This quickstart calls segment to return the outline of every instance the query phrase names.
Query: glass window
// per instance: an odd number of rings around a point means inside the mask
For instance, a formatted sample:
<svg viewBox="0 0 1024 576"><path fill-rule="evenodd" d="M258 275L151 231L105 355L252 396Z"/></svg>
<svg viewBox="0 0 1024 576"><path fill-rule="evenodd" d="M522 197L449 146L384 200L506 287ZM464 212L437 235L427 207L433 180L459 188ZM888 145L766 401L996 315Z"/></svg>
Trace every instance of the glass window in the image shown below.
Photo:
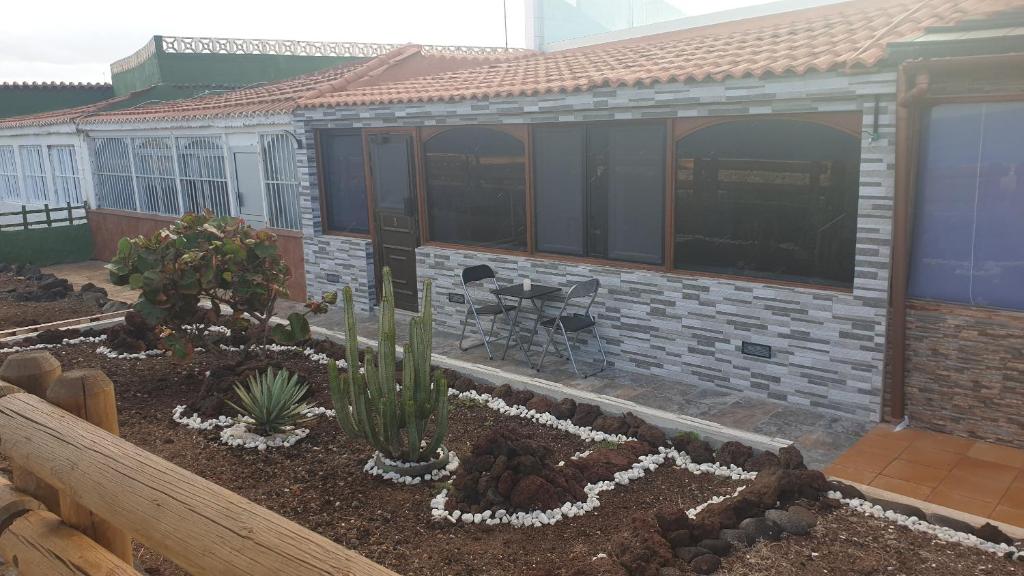
<svg viewBox="0 0 1024 576"><path fill-rule="evenodd" d="M224 151L221 137L178 137L177 143L180 178L184 211L198 213L207 208L220 217L230 215L230 204Z"/></svg>
<svg viewBox="0 0 1024 576"><path fill-rule="evenodd" d="M537 127L534 131L536 246L538 251L658 265L664 261L665 129L662 123L613 122L589 125Z"/></svg>
<svg viewBox="0 0 1024 576"><path fill-rule="evenodd" d="M931 109L922 137L913 228L909 293L914 297L985 306L1024 310L1024 151L1024 102L939 105Z"/></svg>
<svg viewBox="0 0 1024 576"><path fill-rule="evenodd" d="M81 204L83 200L81 192L81 186L77 163L76 147L69 145L49 146L51 172L56 202L62 204L70 203L76 205Z"/></svg>
<svg viewBox="0 0 1024 576"><path fill-rule="evenodd" d="M273 228L291 229L296 230L300 228L299 200L299 183L295 157L296 153L295 140L289 133L260 134L268 225Z"/></svg>
<svg viewBox="0 0 1024 576"><path fill-rule="evenodd" d="M137 210L132 172L130 144L126 138L99 138L94 141L94 175L98 207L111 209L133 211Z"/></svg>
<svg viewBox="0 0 1024 576"><path fill-rule="evenodd" d="M369 233L369 226L362 136L358 133L345 133L323 132L320 139L321 164L326 212L324 216L326 229L337 232Z"/></svg>
<svg viewBox="0 0 1024 576"><path fill-rule="evenodd" d="M48 202L47 186L44 159L42 147L37 145L19 146L21 163L22 181L24 187L26 204L44 204Z"/></svg>
<svg viewBox="0 0 1024 576"><path fill-rule="evenodd" d="M179 201L174 160L173 142L170 138L152 137L132 138L136 180L141 211L170 215L180 215Z"/></svg>
<svg viewBox="0 0 1024 576"><path fill-rule="evenodd" d="M533 129L533 139L536 250L542 252L579 256L585 255L585 200L586 196L585 153L586 131L585 126L540 126Z"/></svg>
<svg viewBox="0 0 1024 576"><path fill-rule="evenodd" d="M21 203L22 201L18 178L17 160L14 146L10 145L2 145L0 148L0 200L10 202Z"/></svg>
<svg viewBox="0 0 1024 576"><path fill-rule="evenodd" d="M441 132L424 143L427 198L430 237L433 241L521 250L526 250L525 193L525 147L521 141L506 133L483 127L458 127Z"/></svg>
<svg viewBox="0 0 1024 576"><path fill-rule="evenodd" d="M827 126L811 122L782 119L748 119L719 123L699 130L677 141L676 150L675 268L682 269L852 287L859 179L860 142L856 137Z"/></svg>

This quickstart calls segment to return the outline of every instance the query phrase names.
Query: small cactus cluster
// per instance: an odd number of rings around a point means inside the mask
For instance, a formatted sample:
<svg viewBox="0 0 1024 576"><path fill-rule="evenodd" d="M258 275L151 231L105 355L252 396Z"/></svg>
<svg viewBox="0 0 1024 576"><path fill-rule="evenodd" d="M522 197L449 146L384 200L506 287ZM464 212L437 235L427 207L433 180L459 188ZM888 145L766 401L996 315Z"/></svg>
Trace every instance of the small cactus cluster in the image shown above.
<svg viewBox="0 0 1024 576"><path fill-rule="evenodd" d="M404 350L402 384L398 386L396 374L395 312L391 270L385 267L383 271L383 290L380 304L378 353L365 351L363 374L359 371L358 345L354 307L351 287L346 287L343 291L347 338L346 347L347 372L342 375L333 359L328 364L329 386L338 422L347 436L368 440L385 458L407 462L425 462L434 459L442 448L448 427L448 389L443 373L438 370L431 379L432 323L430 280L425 282L421 315L410 319L409 340ZM432 437L427 441L431 419L433 423Z"/></svg>

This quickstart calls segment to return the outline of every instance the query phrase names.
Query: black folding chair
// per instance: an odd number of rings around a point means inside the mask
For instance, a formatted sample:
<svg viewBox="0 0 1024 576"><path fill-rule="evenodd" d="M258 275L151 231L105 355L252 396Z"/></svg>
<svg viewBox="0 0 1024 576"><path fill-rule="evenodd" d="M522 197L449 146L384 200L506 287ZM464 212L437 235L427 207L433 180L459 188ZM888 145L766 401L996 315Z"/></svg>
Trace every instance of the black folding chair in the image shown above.
<svg viewBox="0 0 1024 576"><path fill-rule="evenodd" d="M461 280L466 302L466 311L459 343L460 350L466 351L481 345L484 345L490 359L494 359L489 343L502 340L493 338L494 329L498 316L503 315L511 330L512 323L509 313L517 309L517 305L505 304L499 295L495 295L496 303L477 306L473 299L470 288L473 283L480 282L493 293L499 288L494 271L490 266L482 264L464 268L461 274ZM483 341L467 347L463 346L464 337L471 317L476 325ZM491 316L491 324L489 332L485 332L481 319L481 317ZM490 280L491 288L486 286L486 280Z"/></svg>
<svg viewBox="0 0 1024 576"><path fill-rule="evenodd" d="M555 330L559 331L564 339L570 360L575 371L578 376L585 378L603 371L607 365L607 357L597 327L596 319L591 313L591 309L599 289L599 280L595 278L577 284L571 287L566 295L559 311L556 316L540 320L540 325L547 329L547 340L536 370L540 371L549 348L554 344L557 351L557 342L555 338ZM603 359L600 368L587 374L581 374L577 366L572 349L577 342L580 333L587 330L592 331ZM581 308L582 311L568 313L569 308ZM569 333L574 334L572 344L568 337Z"/></svg>

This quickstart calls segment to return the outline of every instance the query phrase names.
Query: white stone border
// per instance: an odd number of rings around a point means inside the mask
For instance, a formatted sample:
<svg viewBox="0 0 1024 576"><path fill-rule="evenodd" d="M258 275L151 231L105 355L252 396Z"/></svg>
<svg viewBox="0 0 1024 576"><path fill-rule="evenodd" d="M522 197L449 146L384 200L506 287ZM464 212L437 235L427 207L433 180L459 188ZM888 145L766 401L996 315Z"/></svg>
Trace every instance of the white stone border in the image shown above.
<svg viewBox="0 0 1024 576"><path fill-rule="evenodd" d="M448 490L444 489L431 500L431 515L434 520L455 523L496 525L508 524L514 527L536 527L553 524L564 519L585 514L600 506L599 494L643 477L669 461L695 475L710 474L735 480L749 480L755 478L757 473L745 471L735 466L722 466L718 464L695 464L688 455L673 448L658 447L658 453L641 456L629 469L616 472L612 480L591 483L583 488L589 497L585 502L566 502L558 509L511 513L504 509L473 514L457 510L450 512L446 510ZM509 405L500 398L470 390L463 392L449 388L449 396L475 401L503 414L524 418L539 424L571 433L588 442L612 441L620 443L636 439L623 435L614 435L575 425L571 421L559 419L549 413L541 413L520 405ZM699 509L728 497L723 495L701 505ZM574 459L586 452L574 454ZM742 491L743 485L736 492Z"/></svg>
<svg viewBox="0 0 1024 576"><path fill-rule="evenodd" d="M828 491L825 496L836 500L853 510L868 516L887 520L915 531L927 533L943 541L961 544L1005 557L1010 554L1013 561L1024 561L1024 552L1016 547L1003 544L998 544L981 539L974 535L958 531L945 527L936 525L915 517L910 517L891 510L887 510L862 498L846 499L838 491Z"/></svg>
<svg viewBox="0 0 1024 576"><path fill-rule="evenodd" d="M106 334L94 337L81 337L69 339L64 339L61 343L55 344L38 344L27 346L16 346L0 348L0 354L13 353L44 349L50 349L59 347L84 343L94 343L106 341Z"/></svg>
<svg viewBox="0 0 1024 576"><path fill-rule="evenodd" d="M270 447L290 447L309 434L309 429L300 427L287 427L284 432L263 436L249 431L254 422L251 418L240 415L234 418L221 415L216 418L203 420L197 413L185 417L186 405L177 405L172 412L172 417L174 421L189 428L197 430L211 430L218 427L223 428L220 434L220 442L233 447L251 448L263 451ZM335 411L321 407L312 407L302 412L303 416L310 418L321 416L334 418Z"/></svg>
<svg viewBox="0 0 1024 576"><path fill-rule="evenodd" d="M445 468L440 468L422 476L414 476L402 475L395 472L386 472L376 466L376 459L379 455L387 464L399 467L413 467L421 463L409 463L389 460L376 450L363 468L364 472L398 484L416 485L422 482L438 481L444 478L451 476L458 467L460 462L457 455L454 451L448 451L449 461ZM439 449L438 456L442 455Z"/></svg>

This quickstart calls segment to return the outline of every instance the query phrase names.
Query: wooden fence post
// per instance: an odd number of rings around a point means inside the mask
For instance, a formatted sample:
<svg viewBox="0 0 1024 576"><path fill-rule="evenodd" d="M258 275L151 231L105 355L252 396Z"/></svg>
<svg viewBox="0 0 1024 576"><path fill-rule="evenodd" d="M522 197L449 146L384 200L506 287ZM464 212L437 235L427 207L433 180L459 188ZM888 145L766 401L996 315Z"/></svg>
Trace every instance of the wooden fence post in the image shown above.
<svg viewBox="0 0 1024 576"><path fill-rule="evenodd" d="M49 203L44 204L45 219L47 227L52 227L51 211Z"/></svg>
<svg viewBox="0 0 1024 576"><path fill-rule="evenodd" d="M28 230L29 228L28 214L27 209L27 205L23 204L22 207L21 212L23 224L23 229Z"/></svg>
<svg viewBox="0 0 1024 576"><path fill-rule="evenodd" d="M114 384L100 369L83 369L65 372L51 384L45 398L51 403L115 435L119 435ZM94 540L126 563L131 564L133 559L131 538L127 533L94 513L74 500L66 491L59 491L60 515L66 523Z"/></svg>
<svg viewBox="0 0 1024 576"><path fill-rule="evenodd" d="M62 371L60 363L47 351L27 351L11 355L0 366L0 380L13 385L26 392L45 399L48 388L60 375ZM56 514L60 513L60 500L56 489L19 465L12 463L12 476L15 487L40 501L50 510Z"/></svg>
<svg viewBox="0 0 1024 576"><path fill-rule="evenodd" d="M70 201L66 203L67 214L68 216L68 224L69 226L73 225L74 221L72 204Z"/></svg>

